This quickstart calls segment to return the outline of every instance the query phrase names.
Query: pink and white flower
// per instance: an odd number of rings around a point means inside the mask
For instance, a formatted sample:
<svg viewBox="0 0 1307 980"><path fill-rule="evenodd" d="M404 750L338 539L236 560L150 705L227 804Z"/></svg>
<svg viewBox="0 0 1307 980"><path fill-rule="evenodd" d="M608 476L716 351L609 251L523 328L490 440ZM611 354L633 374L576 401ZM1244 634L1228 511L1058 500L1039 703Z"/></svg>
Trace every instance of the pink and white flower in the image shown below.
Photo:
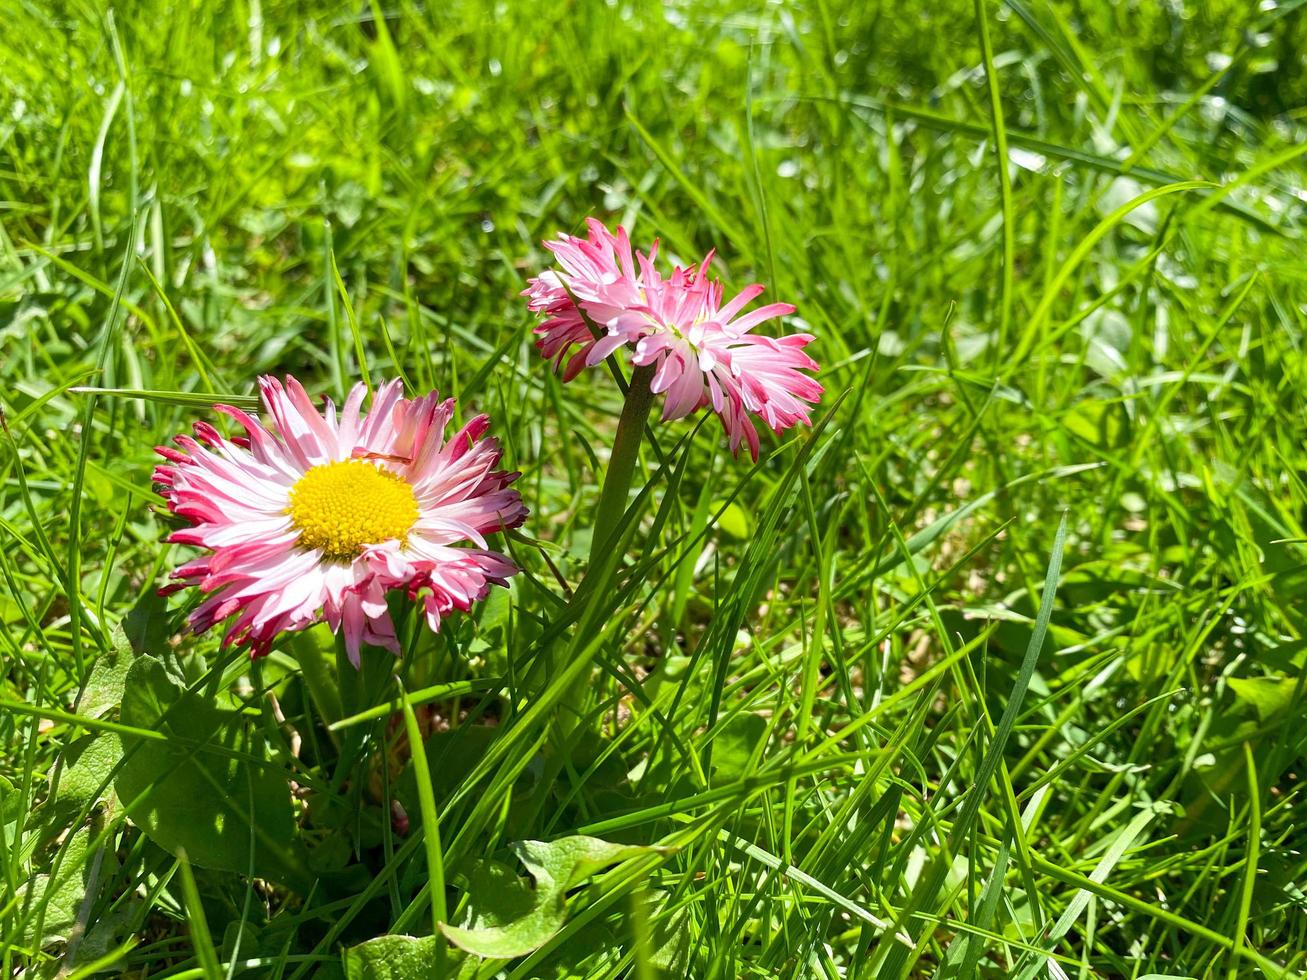
<svg viewBox="0 0 1307 980"><path fill-rule="evenodd" d="M733 454L745 441L755 462L759 455L759 440L752 418L759 418L778 434L800 422L811 426L809 406L820 398L824 387L803 371L817 371L818 365L803 349L814 338L808 334L793 334L775 338L750 333L759 323L795 312L792 304L772 303L740 316L741 310L764 290L760 284L752 284L723 306L723 284L706 275L712 253L695 269L676 268L668 279L661 279L650 263L645 271L645 302L615 320L612 327L625 333L633 344L632 364L656 367L650 388L656 393L665 393L662 420L678 419L708 404L722 421Z"/></svg>
<svg viewBox="0 0 1307 980"><path fill-rule="evenodd" d="M570 381L586 366L598 364L624 343L624 339L611 333L605 337L595 337L572 297L582 303L591 321L603 325L640 300L642 294L629 238L621 226L614 236L600 221L587 219L588 237L584 239L560 233L557 240L543 243L557 258L559 269L531 279L522 294L528 297L528 308L546 317L534 331L539 337L537 345L542 354L563 369L564 381ZM657 254L656 242L649 257ZM573 346L579 349L568 357Z"/></svg>
<svg viewBox="0 0 1307 980"><path fill-rule="evenodd" d="M442 616L456 609L465 611L518 570L503 554L487 549L486 535L522 524L527 512L512 484L519 474L496 470L501 454L495 439L483 438L490 420L479 415L446 440L445 434L456 405L434 394L406 400L397 379L379 387L366 414L361 413L366 387L355 385L339 413L329 399L322 414L296 379L258 379L269 425L232 406L215 406L243 427L245 436L227 439L210 422L196 422L193 436L177 436L178 449L158 448L168 462L154 472L170 510L192 524L171 534L169 541L201 547L209 553L176 569L170 592L193 585L208 594L189 618L197 634L230 619L223 643L247 646L256 657L267 653L277 635L325 621L344 638L350 659L357 665L362 643L401 652L386 599L396 589L422 604L429 627L438 631Z"/></svg>
<svg viewBox="0 0 1307 980"><path fill-rule="evenodd" d="M573 345L580 348L568 361L563 378L570 381L584 366L597 364L619 349L628 348L634 366L653 366L652 391L665 394L662 420L681 418L701 407L711 406L723 424L733 453L745 442L756 462L760 445L754 419L760 419L777 434L799 423L811 425L810 409L824 389L811 375L819 366L803 349L814 339L811 334L792 334L774 338L751 332L759 324L795 312L789 303L772 303L744 313L744 309L764 291L761 284L750 285L725 304L723 283L708 276L712 252L696 267L676 267L666 279L655 268L656 243L650 253L632 252L626 230L620 227L615 235L591 218L587 240L566 236L546 245L558 256L561 270L534 278L528 288L529 308L549 317L538 329L541 351L559 364ZM596 338L585 318L606 332Z"/></svg>

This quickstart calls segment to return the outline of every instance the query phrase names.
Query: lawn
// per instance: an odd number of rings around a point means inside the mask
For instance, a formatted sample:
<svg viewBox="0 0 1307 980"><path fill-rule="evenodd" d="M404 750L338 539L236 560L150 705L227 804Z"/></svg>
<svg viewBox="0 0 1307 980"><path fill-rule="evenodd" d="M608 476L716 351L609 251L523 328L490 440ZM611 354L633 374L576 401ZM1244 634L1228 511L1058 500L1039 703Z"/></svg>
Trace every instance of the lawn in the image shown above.
<svg viewBox="0 0 1307 980"><path fill-rule="evenodd" d="M1307 10L1304 0L821 0L235 3L2 0L0 54L0 966L5 977L541 978L1296 977L1307 973ZM269 635L265 657L188 626L200 590L158 591L202 549L167 539L186 524L155 449L182 433L242 434L216 403L259 412L259 376L290 376L320 405L399 378L406 396L454 397L447 436L484 412L528 515L488 539L517 569L429 629L403 589L389 594L400 657L369 633L357 659L326 624ZM663 276L708 254L729 298L754 282L796 311L757 325L757 335L807 334L823 392L810 417L733 453L711 405L667 421L635 410L648 375L627 347L566 381L537 350L527 282L556 266L543 241L585 233L589 216L658 252Z"/></svg>

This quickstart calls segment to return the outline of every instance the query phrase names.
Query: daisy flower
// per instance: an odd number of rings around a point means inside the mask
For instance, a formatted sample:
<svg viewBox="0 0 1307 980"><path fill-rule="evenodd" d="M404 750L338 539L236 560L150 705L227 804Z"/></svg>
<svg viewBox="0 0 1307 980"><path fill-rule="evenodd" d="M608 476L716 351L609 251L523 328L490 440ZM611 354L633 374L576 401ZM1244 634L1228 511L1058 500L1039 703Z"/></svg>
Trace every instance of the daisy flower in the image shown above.
<svg viewBox="0 0 1307 980"><path fill-rule="evenodd" d="M560 233L556 240L543 243L555 256L559 267L530 280L522 295L528 297L528 309L544 315L545 319L534 331L539 337L537 345L542 355L554 362L557 369L562 369L564 381L570 381L585 367L600 363L624 343L624 339L613 335L596 338L575 304L573 296L582 303L591 321L604 324L641 300L641 288L627 232L620 225L615 236L599 221L587 219L588 237L584 239ZM656 242L648 258L656 254Z"/></svg>
<svg viewBox="0 0 1307 980"><path fill-rule="evenodd" d="M664 421L683 417L708 404L721 420L733 454L745 442L755 463L759 455L759 439L753 419L758 418L777 434L797 424L811 425L809 406L823 394L823 386L803 371L817 371L818 365L804 350L813 335L791 334L776 338L751 333L759 323L795 312L794 305L773 302L741 315L741 311L764 290L761 284L750 285L723 306L723 284L706 276L713 256L711 252L696 269L676 268L668 279L662 279L649 261L644 267L644 301L611 321L610 329L622 333L633 346L632 364L656 367L650 390L665 394L662 415Z"/></svg>
<svg viewBox="0 0 1307 980"><path fill-rule="evenodd" d="M442 616L456 609L465 611L518 570L503 554L487 549L486 535L522 524L527 512L511 484L519 474L496 470L501 454L495 439L483 438L490 421L482 414L446 440L445 434L455 408L453 398L441 401L434 392L412 400L404 398L398 379L379 387L366 414L361 413L366 387L356 384L339 412L329 399L320 413L297 380L262 377L258 380L268 425L231 406L214 406L244 428L245 436L227 439L210 422L195 422L193 436L177 436L178 449L159 447L167 462L153 474L171 511L192 525L172 533L169 541L204 548L208 553L177 568L167 592L193 586L208 594L188 619L197 634L230 619L223 641L264 656L279 633L304 629L324 619L344 639L349 657L357 666L362 643L400 651L387 603L388 593L399 590L421 604L430 628L438 631Z"/></svg>
<svg viewBox="0 0 1307 980"><path fill-rule="evenodd" d="M771 303L745 313L745 308L764 291L761 284L751 284L725 304L723 283L707 276L713 252L696 267L676 267L665 279L654 265L656 246L647 254L631 251L626 229L619 227L616 236L591 218L587 240L567 236L547 245L559 259L561 270L533 279L526 293L530 308L549 317L539 328L541 352L560 363L573 344L581 348L567 362L565 381L623 347L629 349L632 365L655 367L650 389L664 396L663 421L680 418L709 405L723 424L733 453L746 443L755 462L760 452L755 418L778 434L799 423L811 425L810 409L824 389L809 373L819 366L803 349L814 339L810 334L791 334L775 338L751 332L760 324L795 312L789 303ZM586 322L587 318L606 332L596 339Z"/></svg>

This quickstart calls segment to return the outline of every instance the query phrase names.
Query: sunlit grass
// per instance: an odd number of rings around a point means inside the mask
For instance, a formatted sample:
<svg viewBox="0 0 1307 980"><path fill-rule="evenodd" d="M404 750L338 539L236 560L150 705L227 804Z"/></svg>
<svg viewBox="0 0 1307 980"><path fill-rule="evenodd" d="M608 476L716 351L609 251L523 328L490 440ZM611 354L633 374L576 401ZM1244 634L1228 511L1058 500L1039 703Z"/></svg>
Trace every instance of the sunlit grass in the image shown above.
<svg viewBox="0 0 1307 980"><path fill-rule="evenodd" d="M1305 557L1303 154L1302 5L949 2L940 4L358 4L319 10L268 1L237 5L7 6L0 127L0 536L0 963L6 973L339 976L342 951L391 933L424 939L377 955L435 963L434 920L465 916L477 858L525 874L511 844L586 835L655 849L604 867L568 896L565 921L529 953L506 960L442 960L472 976L1115 977L1300 976L1307 968ZM533 515L506 547L525 570L507 592L395 659L374 650L335 718L318 717L295 660L322 654L315 634L258 663L180 633L185 600L154 595L180 558L150 482L154 448L223 401L249 406L257 373L290 372L337 400L362 375L456 395L463 413L489 412ZM538 241L596 214L683 258L717 247L720 275L796 304L827 390L814 432L765 442L757 467L726 453L715 420L654 425L635 482L645 488L589 604L568 603L586 568L592 512L622 402L602 370L563 386L534 352L521 288L546 259ZM296 788L294 854L262 865L256 835L224 868L180 859L125 816L132 767L157 749L249 780L247 814L260 786ZM128 648L160 658L159 681L228 720L210 739L194 737L121 689ZM559 722L577 678L587 679L579 724Z"/></svg>

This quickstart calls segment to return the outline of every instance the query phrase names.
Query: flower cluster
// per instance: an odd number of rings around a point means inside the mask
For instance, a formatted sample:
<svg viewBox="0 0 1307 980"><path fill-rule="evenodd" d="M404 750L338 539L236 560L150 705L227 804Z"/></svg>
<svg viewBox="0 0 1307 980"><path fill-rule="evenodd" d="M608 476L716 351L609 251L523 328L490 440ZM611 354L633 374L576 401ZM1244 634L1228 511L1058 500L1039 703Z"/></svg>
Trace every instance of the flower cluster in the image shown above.
<svg viewBox="0 0 1307 980"><path fill-rule="evenodd" d="M525 293L531 310L544 316L536 330L540 352L556 364L566 381L625 347L634 366L653 366L652 391L665 395L662 420L678 419L708 404L720 418L734 453L745 441L755 462L760 451L755 417L778 434L800 422L811 425L810 409L824 389L809 373L819 366L804 350L812 335L793 334L775 338L752 333L759 324L795 312L792 304L773 303L742 312L764 290L760 284L750 285L725 304L723 283L708 276L712 252L696 266L674 268L665 278L656 267L657 242L647 254L633 250L626 230L619 226L615 235L597 220L589 219L586 239L564 234L544 245L556 256L558 268L531 279Z"/></svg>
<svg viewBox="0 0 1307 980"><path fill-rule="evenodd" d="M277 636L324 621L343 638L347 655L357 666L364 643L401 651L389 601L397 594L420 605L433 632L452 610L466 610L519 570L506 556L487 547L486 536L520 525L528 513L512 484L519 474L497 470L501 455L483 414L446 438L456 405L434 394L407 400L397 379L380 387L364 414L365 385L355 385L339 412L329 399L320 412L296 379L259 378L265 416L262 421L232 406L215 406L245 431L230 439L205 420L158 452L165 458L154 477L171 512L188 523L168 539L206 552L175 570L169 592L192 586L206 594L189 618L198 633L227 622L224 641L266 655ZM759 324L794 312L790 304L774 303L744 312L763 290L755 283L725 303L722 283L708 275L712 252L697 265L658 272L656 242L647 254L632 249L627 232L591 219L586 239L565 235L547 244L559 267L532 279L525 293L530 309L544 316L536 329L540 349L569 380L624 348L654 394L664 394L663 420L677 419L709 404L721 419L734 454L746 442L755 462L760 454L755 418L778 434L809 419L823 388L810 374L818 365L804 352L811 335L763 336L752 332ZM617 481L614 499L622 499L627 486Z"/></svg>
<svg viewBox="0 0 1307 980"><path fill-rule="evenodd" d="M171 534L170 541L206 548L208 554L176 569L174 590L193 584L208 594L189 619L197 633L231 618L224 640L263 655L279 633L304 629L324 618L343 637L351 660L357 665L361 643L400 651L386 596L398 590L420 604L433 631L450 610L465 610L518 570L504 555L487 549L485 535L522 524L527 512L511 484L519 474L496 470L501 453L494 439L483 438L490 422L483 414L446 438L455 403L432 394L412 400L403 397L399 380L378 389L366 414L360 412L367 389L356 384L338 414L330 400L320 414L298 381L264 378L258 383L271 428L236 407L216 406L242 426L246 435L227 440L207 421L194 424L194 437L178 436L178 449L159 447L168 464L157 466L155 477L171 510L192 525Z"/></svg>

